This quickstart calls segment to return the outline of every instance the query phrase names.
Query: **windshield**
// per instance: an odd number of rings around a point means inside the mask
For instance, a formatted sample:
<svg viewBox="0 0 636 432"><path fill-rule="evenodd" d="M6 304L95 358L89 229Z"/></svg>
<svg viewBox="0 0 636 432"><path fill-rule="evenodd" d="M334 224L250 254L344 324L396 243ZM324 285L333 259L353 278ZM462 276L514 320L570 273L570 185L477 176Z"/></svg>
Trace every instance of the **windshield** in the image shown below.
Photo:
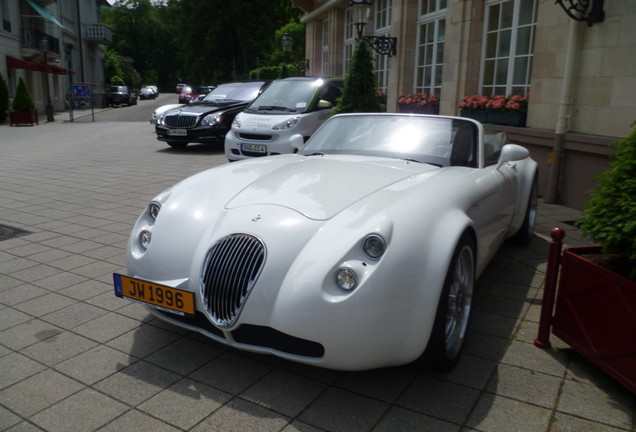
<svg viewBox="0 0 636 432"><path fill-rule="evenodd" d="M189 87L183 87L182 92L185 94L202 94L207 92L207 88L201 87L191 86L187 86Z"/></svg>
<svg viewBox="0 0 636 432"><path fill-rule="evenodd" d="M310 104L317 91L328 87L322 79L314 80L282 80L274 81L250 106L247 111L271 111L294 112L302 113L311 108ZM332 103L335 105L335 97Z"/></svg>
<svg viewBox="0 0 636 432"><path fill-rule="evenodd" d="M222 84L215 88L212 92L208 93L202 101L203 102L218 104L223 104L241 102L249 102L255 99L264 83L265 82L251 82L249 83L234 83Z"/></svg>
<svg viewBox="0 0 636 432"><path fill-rule="evenodd" d="M356 115L339 115L328 120L310 139L299 152L304 155L321 154L351 154L375 156L409 160L443 166L462 166L477 167L478 127L473 122L466 120L428 116L360 114Z"/></svg>

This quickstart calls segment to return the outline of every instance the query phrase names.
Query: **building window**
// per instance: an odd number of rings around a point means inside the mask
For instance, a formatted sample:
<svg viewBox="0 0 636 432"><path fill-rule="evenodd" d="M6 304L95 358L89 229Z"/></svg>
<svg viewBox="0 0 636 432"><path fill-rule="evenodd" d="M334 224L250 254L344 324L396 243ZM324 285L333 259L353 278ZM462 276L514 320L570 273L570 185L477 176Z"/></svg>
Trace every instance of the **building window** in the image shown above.
<svg viewBox="0 0 636 432"><path fill-rule="evenodd" d="M447 8L447 0L420 0L419 16L425 15L437 12Z"/></svg>
<svg viewBox="0 0 636 432"><path fill-rule="evenodd" d="M382 36L389 37L391 29L391 20L392 0L380 0L375 3L374 18L373 22L374 26L374 36ZM374 72L376 76L378 89L386 94L388 85L389 69L389 57L386 55L380 55L376 54L374 64L375 68Z"/></svg>
<svg viewBox="0 0 636 432"><path fill-rule="evenodd" d="M322 59L321 72L322 76L330 76L329 63L329 26L329 19L322 20L322 41L321 39L322 47Z"/></svg>
<svg viewBox="0 0 636 432"><path fill-rule="evenodd" d="M444 42L446 38L446 0L421 0L419 9L420 13L418 20L416 69L415 80L415 91L439 96L442 89L442 70L444 66Z"/></svg>
<svg viewBox="0 0 636 432"><path fill-rule="evenodd" d="M501 0L488 2L486 6L484 49L482 58L481 89L481 94L505 95L511 94L523 95L529 91L537 11L536 0Z"/></svg>
<svg viewBox="0 0 636 432"><path fill-rule="evenodd" d="M418 18L417 52L416 55L416 76L415 91L431 94L440 95L442 86L442 77L444 50L447 4L446 0L422 0L420 3L420 14Z"/></svg>
<svg viewBox="0 0 636 432"><path fill-rule="evenodd" d="M7 0L0 0L0 18L2 25L1 29L6 32L11 33L12 28L11 25L10 17L9 13Z"/></svg>

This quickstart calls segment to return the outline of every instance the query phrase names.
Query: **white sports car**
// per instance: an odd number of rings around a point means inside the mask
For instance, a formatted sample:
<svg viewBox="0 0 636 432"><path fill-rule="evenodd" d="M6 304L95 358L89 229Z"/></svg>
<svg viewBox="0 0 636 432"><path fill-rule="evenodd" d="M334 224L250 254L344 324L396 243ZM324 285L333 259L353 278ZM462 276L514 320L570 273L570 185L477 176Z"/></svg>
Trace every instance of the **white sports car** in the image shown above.
<svg viewBox="0 0 636 432"><path fill-rule="evenodd" d="M367 113L337 115L330 119L303 145L300 135L290 143L298 153L242 161L213 168L186 179L158 195L137 220L128 243L127 275L115 274L115 295L144 303L160 319L203 334L223 344L317 366L343 370L361 370L423 361L443 370L452 367L459 355L468 329L474 283L505 239L523 243L531 240L537 205L537 166L525 148L512 144L503 145L502 134L487 134L480 122L458 117Z"/></svg>

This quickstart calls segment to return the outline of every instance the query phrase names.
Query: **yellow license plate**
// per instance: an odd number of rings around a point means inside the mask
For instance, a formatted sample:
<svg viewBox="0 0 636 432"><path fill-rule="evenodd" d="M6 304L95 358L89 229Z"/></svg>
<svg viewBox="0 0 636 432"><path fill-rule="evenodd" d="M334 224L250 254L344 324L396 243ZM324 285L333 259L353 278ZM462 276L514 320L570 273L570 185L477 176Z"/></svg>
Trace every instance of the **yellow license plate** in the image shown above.
<svg viewBox="0 0 636 432"><path fill-rule="evenodd" d="M129 277L114 273L114 278L115 294L119 297L129 298L152 306L182 315L195 315L195 308L194 293L142 280Z"/></svg>

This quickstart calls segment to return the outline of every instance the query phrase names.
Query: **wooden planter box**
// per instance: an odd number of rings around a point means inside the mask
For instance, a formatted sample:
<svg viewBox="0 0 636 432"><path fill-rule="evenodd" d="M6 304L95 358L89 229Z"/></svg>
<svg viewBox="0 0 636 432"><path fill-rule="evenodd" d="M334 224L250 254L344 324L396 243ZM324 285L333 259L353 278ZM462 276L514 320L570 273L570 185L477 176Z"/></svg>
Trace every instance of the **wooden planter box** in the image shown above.
<svg viewBox="0 0 636 432"><path fill-rule="evenodd" d="M31 111L12 111L9 113L10 121L10 126L21 125L28 125L39 124L37 110L33 110Z"/></svg>
<svg viewBox="0 0 636 432"><path fill-rule="evenodd" d="M550 319L551 305L543 305L550 310L543 311L539 332L547 319L552 327L552 332L584 357L613 377L631 391L636 393L636 282L615 273L589 260L589 255L601 252L601 246L566 248L560 258L561 269L556 290L556 301L554 305L554 315ZM547 273L558 274L559 256L549 259ZM546 276L546 290L544 294L544 302L551 303L550 297L554 298ZM540 337L534 343L541 347Z"/></svg>
<svg viewBox="0 0 636 432"><path fill-rule="evenodd" d="M503 112L480 110L461 110L460 114L462 117L466 117L474 119L482 123L491 123L495 124L520 127L526 127L527 113L525 112L516 112L512 111L508 112Z"/></svg>

